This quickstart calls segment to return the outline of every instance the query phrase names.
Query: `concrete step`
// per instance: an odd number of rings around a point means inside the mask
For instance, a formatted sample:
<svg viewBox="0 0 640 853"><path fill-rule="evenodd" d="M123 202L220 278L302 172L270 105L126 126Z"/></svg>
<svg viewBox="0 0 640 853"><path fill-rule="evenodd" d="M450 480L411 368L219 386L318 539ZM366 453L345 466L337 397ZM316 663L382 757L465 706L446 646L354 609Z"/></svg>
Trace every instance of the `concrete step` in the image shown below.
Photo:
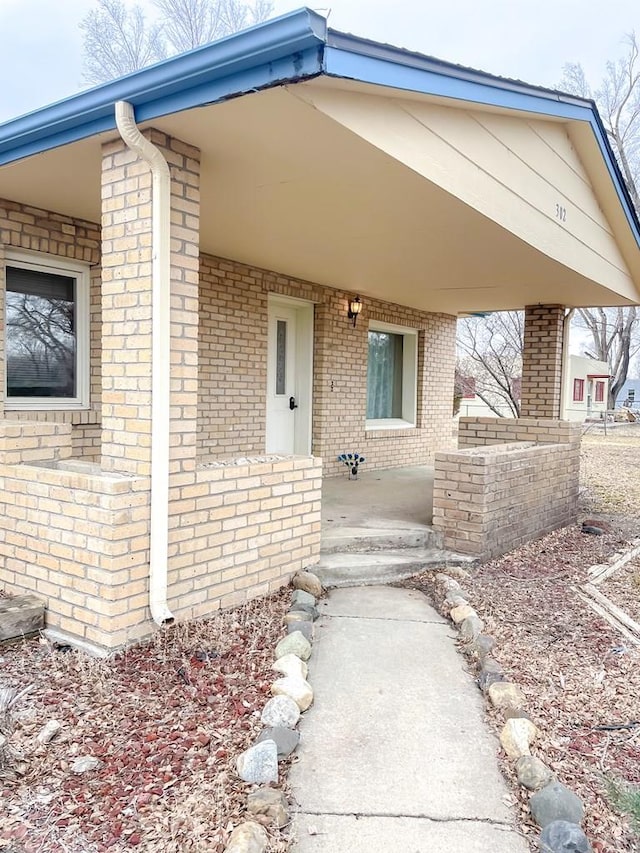
<svg viewBox="0 0 640 853"><path fill-rule="evenodd" d="M354 552L321 553L320 562L313 569L325 587L343 587L360 585L381 584L404 579L429 569L440 570L447 565L467 566L473 564L472 558L436 548L404 548L400 549L366 553Z"/></svg>
<svg viewBox="0 0 640 853"><path fill-rule="evenodd" d="M392 550L441 547L442 537L431 528L426 526L412 526L402 527L396 524L392 527L372 526L356 526L340 527L322 532L321 549L323 554L342 552L372 552Z"/></svg>

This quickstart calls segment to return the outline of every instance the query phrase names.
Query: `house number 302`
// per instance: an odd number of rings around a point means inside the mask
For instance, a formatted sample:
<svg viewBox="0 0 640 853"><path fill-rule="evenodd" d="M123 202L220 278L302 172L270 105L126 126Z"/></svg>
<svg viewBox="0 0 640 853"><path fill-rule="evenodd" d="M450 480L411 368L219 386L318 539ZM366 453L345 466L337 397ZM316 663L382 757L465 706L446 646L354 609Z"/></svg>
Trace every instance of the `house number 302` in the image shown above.
<svg viewBox="0 0 640 853"><path fill-rule="evenodd" d="M565 207L557 204L555 206L555 214L556 218L563 222L567 220L567 211Z"/></svg>

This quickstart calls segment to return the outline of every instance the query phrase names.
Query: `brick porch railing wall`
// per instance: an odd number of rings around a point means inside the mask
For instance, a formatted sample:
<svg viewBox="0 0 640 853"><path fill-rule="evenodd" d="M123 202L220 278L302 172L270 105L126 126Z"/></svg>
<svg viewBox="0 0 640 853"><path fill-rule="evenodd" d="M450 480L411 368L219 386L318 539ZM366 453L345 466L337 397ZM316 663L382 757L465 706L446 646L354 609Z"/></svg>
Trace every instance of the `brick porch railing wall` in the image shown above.
<svg viewBox="0 0 640 853"><path fill-rule="evenodd" d="M433 527L442 534L445 548L482 559L494 557L554 529L573 523L577 519L579 479L580 425L567 422L540 419L460 418L459 451L436 454L434 489Z"/></svg>

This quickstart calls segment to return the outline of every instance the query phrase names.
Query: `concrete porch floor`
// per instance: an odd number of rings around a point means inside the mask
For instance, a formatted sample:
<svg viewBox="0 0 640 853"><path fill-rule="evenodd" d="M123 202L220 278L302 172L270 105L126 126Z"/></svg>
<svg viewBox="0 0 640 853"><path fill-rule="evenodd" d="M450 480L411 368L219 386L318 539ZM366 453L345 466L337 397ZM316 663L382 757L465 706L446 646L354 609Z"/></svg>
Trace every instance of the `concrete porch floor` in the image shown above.
<svg viewBox="0 0 640 853"><path fill-rule="evenodd" d="M349 530L375 529L379 530L408 531L430 528L432 521L434 469L428 465L361 472L356 480L350 480L347 475L322 479L322 537L340 535L349 536Z"/></svg>

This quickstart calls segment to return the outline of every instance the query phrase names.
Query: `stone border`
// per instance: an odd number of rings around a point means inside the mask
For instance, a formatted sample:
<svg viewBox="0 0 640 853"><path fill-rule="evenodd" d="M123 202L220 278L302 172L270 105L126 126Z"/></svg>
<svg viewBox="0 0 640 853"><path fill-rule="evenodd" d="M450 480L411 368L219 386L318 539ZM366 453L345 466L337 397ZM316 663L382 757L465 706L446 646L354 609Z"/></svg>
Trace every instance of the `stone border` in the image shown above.
<svg viewBox="0 0 640 853"><path fill-rule="evenodd" d="M247 813L254 818L240 823L231 833L224 853L264 853L269 843L268 836L263 824L276 823L280 829L289 822L288 803L282 790L270 786L279 782L278 762L293 753L299 742L300 735L296 728L300 715L313 704L313 690L307 680L307 662L312 652L313 624L319 615L315 602L324 592L318 576L303 570L292 578L293 591L290 608L284 618L287 634L276 645L272 667L279 676L271 687L272 697L263 708L260 719L265 726L252 745L236 758L236 772L244 782L260 786L247 795Z"/></svg>
<svg viewBox="0 0 640 853"><path fill-rule="evenodd" d="M560 853L572 849L579 853L592 853L592 848L580 826L584 816L584 805L575 793L560 783L552 772L537 756L531 755L530 746L540 732L525 709L525 699L519 687L506 678L499 664L491 655L496 640L484 632L484 623L470 603L471 596L459 582L471 577L470 573L458 567L448 567L446 571L435 574L435 579L443 595L442 605L459 631L463 652L477 661L479 668L477 684L494 708L502 711L505 723L500 735L500 743L506 755L514 761L519 783L530 792L529 805L532 817L542 831L538 840L540 853Z"/></svg>

